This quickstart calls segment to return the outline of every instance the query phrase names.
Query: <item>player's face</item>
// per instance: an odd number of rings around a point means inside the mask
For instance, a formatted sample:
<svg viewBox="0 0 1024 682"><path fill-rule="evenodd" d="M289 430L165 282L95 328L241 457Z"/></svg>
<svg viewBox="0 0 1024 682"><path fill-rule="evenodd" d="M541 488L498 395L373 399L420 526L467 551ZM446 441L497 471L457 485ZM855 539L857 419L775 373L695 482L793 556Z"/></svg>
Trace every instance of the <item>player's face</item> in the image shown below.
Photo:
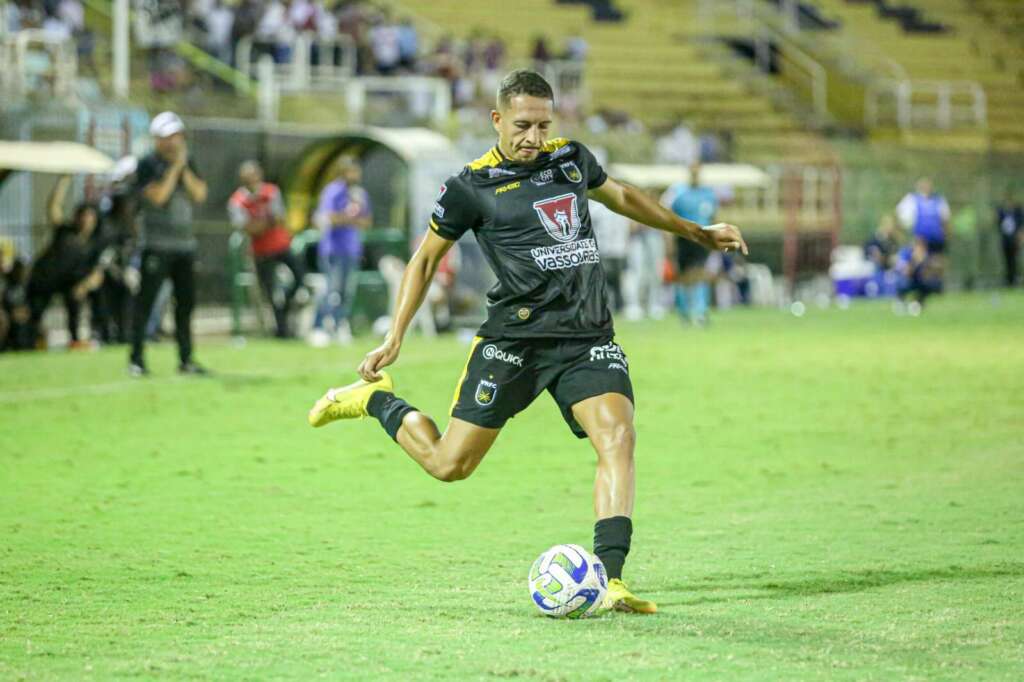
<svg viewBox="0 0 1024 682"><path fill-rule="evenodd" d="M549 136L552 124L553 112L553 102L549 99L525 95L516 95L511 98L508 105L497 111L492 111L492 121L499 138L499 150L507 157L515 161L528 162L535 160Z"/></svg>

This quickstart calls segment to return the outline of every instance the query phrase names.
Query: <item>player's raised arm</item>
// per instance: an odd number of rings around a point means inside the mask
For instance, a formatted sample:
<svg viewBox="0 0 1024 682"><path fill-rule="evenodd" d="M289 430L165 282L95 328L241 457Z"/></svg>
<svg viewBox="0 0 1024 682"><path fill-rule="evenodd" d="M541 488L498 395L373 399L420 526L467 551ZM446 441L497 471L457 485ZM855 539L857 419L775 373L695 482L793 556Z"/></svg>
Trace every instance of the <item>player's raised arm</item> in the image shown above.
<svg viewBox="0 0 1024 682"><path fill-rule="evenodd" d="M602 185L589 191L589 196L614 211L638 222L688 239L704 246L709 249L723 251L738 250L745 254L749 252L738 227L723 223L707 226L702 226L682 218L658 203L641 190L627 183L609 177Z"/></svg>
<svg viewBox="0 0 1024 682"><path fill-rule="evenodd" d="M398 357L403 339L408 327L424 299L431 281L435 274L442 259L454 243L438 235L432 230L428 230L423 240L405 269L397 296L394 318L390 329L383 344L368 353L359 366L357 371L365 381L372 382L380 379L379 370L394 363Z"/></svg>

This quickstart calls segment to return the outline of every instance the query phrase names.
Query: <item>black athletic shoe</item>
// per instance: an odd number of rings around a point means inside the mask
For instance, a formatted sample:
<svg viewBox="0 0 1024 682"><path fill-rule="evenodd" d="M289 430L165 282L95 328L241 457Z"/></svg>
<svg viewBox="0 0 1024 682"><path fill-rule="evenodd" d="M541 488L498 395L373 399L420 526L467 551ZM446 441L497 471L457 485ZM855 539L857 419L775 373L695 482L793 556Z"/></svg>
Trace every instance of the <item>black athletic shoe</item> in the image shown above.
<svg viewBox="0 0 1024 682"><path fill-rule="evenodd" d="M148 376L150 373L147 367L141 363L131 362L127 369L129 376L136 378L142 378Z"/></svg>
<svg viewBox="0 0 1024 682"><path fill-rule="evenodd" d="M206 376L210 374L208 370L202 366L192 361L188 361L179 365L178 370L179 374L185 375Z"/></svg>

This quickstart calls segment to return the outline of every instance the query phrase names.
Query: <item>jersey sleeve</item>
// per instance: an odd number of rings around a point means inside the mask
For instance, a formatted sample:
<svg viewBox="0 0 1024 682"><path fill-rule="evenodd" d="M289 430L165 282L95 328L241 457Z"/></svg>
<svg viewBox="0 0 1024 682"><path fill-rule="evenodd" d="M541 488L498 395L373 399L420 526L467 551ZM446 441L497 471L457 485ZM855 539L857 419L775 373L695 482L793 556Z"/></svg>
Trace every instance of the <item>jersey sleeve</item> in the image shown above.
<svg viewBox="0 0 1024 682"><path fill-rule="evenodd" d="M601 166L592 152L583 144L576 142L579 152L579 158L587 185L588 190L597 188L604 184L607 179L607 174Z"/></svg>
<svg viewBox="0 0 1024 682"><path fill-rule="evenodd" d="M470 187L467 186L467 180L461 176L452 176L442 186L433 208L430 224L431 229L442 238L452 241L458 240L466 231L477 227L481 222L481 215Z"/></svg>

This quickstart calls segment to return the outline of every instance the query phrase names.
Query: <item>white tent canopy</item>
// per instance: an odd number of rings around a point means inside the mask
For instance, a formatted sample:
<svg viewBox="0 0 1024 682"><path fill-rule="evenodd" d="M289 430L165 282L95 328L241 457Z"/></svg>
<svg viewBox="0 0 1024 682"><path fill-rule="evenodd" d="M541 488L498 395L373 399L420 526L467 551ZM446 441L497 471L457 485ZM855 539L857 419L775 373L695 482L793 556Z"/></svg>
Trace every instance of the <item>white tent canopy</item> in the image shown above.
<svg viewBox="0 0 1024 682"><path fill-rule="evenodd" d="M0 171L22 171L63 174L106 174L112 170L114 162L109 156L85 144L66 142L22 142L0 141Z"/></svg>
<svg viewBox="0 0 1024 682"><path fill-rule="evenodd" d="M608 169L612 176L645 189L662 189L678 182L688 182L690 173L688 169L681 165L657 164L628 164L614 163ZM768 187L772 181L771 176L761 169L749 164L722 164L710 163L701 165L701 184L710 187L729 187L734 188L757 187Z"/></svg>

